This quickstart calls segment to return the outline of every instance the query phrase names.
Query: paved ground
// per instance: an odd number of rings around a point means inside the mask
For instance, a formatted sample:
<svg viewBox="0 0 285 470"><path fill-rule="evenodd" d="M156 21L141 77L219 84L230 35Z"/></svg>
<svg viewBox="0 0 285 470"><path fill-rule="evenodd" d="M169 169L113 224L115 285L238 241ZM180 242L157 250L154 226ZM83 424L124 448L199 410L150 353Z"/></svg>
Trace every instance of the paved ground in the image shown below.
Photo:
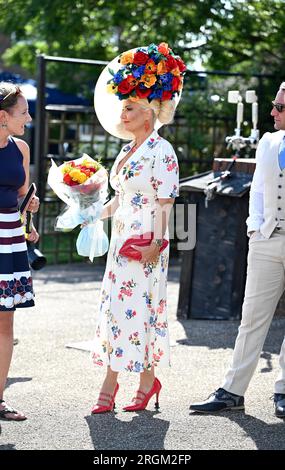
<svg viewBox="0 0 285 470"><path fill-rule="evenodd" d="M172 368L159 374L163 387L161 395L161 411L156 413L151 402L147 411L140 413L122 413L122 406L128 403L136 386L136 377L125 373L120 376L120 389L117 400L117 412L104 415L90 416L90 409L96 398L104 372L92 365L89 352L65 347L69 343L82 342L93 338L95 317L103 268L85 264L63 266L51 266L35 274L35 284L37 299L37 308L17 313L15 330L19 343L15 348L13 364L10 373L6 395L7 401L25 411L30 419L21 423L1 422L0 449L34 450L39 449L87 449L91 450L168 449L190 450L199 449L285 449L284 432L285 422L274 417L271 397L275 378L278 372L278 354L285 330L285 317L274 320L257 370L246 396L246 412L229 412L214 416L189 414L189 403L205 397L219 385L230 359L238 326L237 322L194 320L180 322L176 320L176 313L179 284L179 265L173 265L170 269L168 294L171 335Z"/></svg>

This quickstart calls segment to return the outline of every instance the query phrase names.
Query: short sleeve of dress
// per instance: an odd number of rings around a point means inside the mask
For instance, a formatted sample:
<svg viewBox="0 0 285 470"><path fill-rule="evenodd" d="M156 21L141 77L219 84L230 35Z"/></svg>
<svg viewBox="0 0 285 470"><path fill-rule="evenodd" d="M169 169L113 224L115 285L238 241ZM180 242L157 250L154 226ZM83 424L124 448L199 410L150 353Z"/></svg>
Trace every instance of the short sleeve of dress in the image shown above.
<svg viewBox="0 0 285 470"><path fill-rule="evenodd" d="M163 139L157 149L153 166L152 184L155 189L157 194L157 198L176 198L179 194L179 171L178 160L174 150L171 144L167 141Z"/></svg>

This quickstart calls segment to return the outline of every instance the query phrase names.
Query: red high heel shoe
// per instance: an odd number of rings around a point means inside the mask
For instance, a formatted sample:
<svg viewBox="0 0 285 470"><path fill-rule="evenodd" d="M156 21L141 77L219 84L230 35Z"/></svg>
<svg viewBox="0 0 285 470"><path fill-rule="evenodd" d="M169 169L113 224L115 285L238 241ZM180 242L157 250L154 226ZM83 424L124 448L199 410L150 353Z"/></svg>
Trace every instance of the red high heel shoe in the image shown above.
<svg viewBox="0 0 285 470"><path fill-rule="evenodd" d="M150 399L154 394L156 394L156 398L155 407L157 411L159 408L159 396L162 386L160 382L157 378L155 378L152 386L148 393L145 393L140 390L137 391L137 395L131 400L133 401L140 400L140 403L138 403L124 407L123 410L128 412L144 410L147 406Z"/></svg>
<svg viewBox="0 0 285 470"><path fill-rule="evenodd" d="M107 393L101 392L99 395L98 401L103 401L107 403L106 405L101 405L97 404L92 408L91 413L94 414L98 414L113 411L115 407L115 398L119 388L119 386L117 382L113 395Z"/></svg>

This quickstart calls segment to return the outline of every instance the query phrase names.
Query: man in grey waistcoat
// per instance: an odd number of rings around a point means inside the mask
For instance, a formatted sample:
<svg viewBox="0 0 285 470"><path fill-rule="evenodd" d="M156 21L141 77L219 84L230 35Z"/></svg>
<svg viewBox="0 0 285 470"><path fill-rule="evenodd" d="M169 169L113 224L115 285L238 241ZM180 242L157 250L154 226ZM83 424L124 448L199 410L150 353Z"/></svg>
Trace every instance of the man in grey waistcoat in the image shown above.
<svg viewBox="0 0 285 470"><path fill-rule="evenodd" d="M249 244L247 276L241 322L234 349L232 363L220 388L210 395L208 399L202 402L191 404L190 410L203 413L211 413L226 410L239 410L244 409L244 395L255 370L278 302L285 288L285 81L280 86L272 105L271 115L274 119L274 127L277 132L264 134L258 145L256 153L256 167L250 191L249 214L247 221ZM274 401L275 407L275 416L285 419L285 338L281 347L279 362L281 369L275 385Z"/></svg>

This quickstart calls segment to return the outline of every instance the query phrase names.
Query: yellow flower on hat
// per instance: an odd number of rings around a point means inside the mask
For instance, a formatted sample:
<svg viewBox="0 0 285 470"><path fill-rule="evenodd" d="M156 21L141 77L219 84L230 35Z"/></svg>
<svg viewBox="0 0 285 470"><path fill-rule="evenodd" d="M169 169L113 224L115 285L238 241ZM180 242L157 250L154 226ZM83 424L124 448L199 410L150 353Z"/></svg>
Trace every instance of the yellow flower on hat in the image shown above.
<svg viewBox="0 0 285 470"><path fill-rule="evenodd" d="M165 62L166 61L162 60L158 63L157 68L157 73L158 75L162 75L167 73L167 68L165 64Z"/></svg>
<svg viewBox="0 0 285 470"><path fill-rule="evenodd" d="M175 76L180 77L181 73L178 67L175 68L171 70L171 74Z"/></svg>
<svg viewBox="0 0 285 470"><path fill-rule="evenodd" d="M148 61L145 66L145 73L147 73L151 74L156 72L157 67L154 61L152 59Z"/></svg>
<svg viewBox="0 0 285 470"><path fill-rule="evenodd" d="M127 51L123 53L120 58L120 62L123 66L124 65L128 64L133 63L134 55L135 54L131 51Z"/></svg>
<svg viewBox="0 0 285 470"><path fill-rule="evenodd" d="M118 89L118 87L113 84L112 85L111 83L107 85L107 92L110 93L114 94L117 93Z"/></svg>
<svg viewBox="0 0 285 470"><path fill-rule="evenodd" d="M153 74L144 74L141 78L141 80L140 81L148 88L152 87L157 80L155 75Z"/></svg>

